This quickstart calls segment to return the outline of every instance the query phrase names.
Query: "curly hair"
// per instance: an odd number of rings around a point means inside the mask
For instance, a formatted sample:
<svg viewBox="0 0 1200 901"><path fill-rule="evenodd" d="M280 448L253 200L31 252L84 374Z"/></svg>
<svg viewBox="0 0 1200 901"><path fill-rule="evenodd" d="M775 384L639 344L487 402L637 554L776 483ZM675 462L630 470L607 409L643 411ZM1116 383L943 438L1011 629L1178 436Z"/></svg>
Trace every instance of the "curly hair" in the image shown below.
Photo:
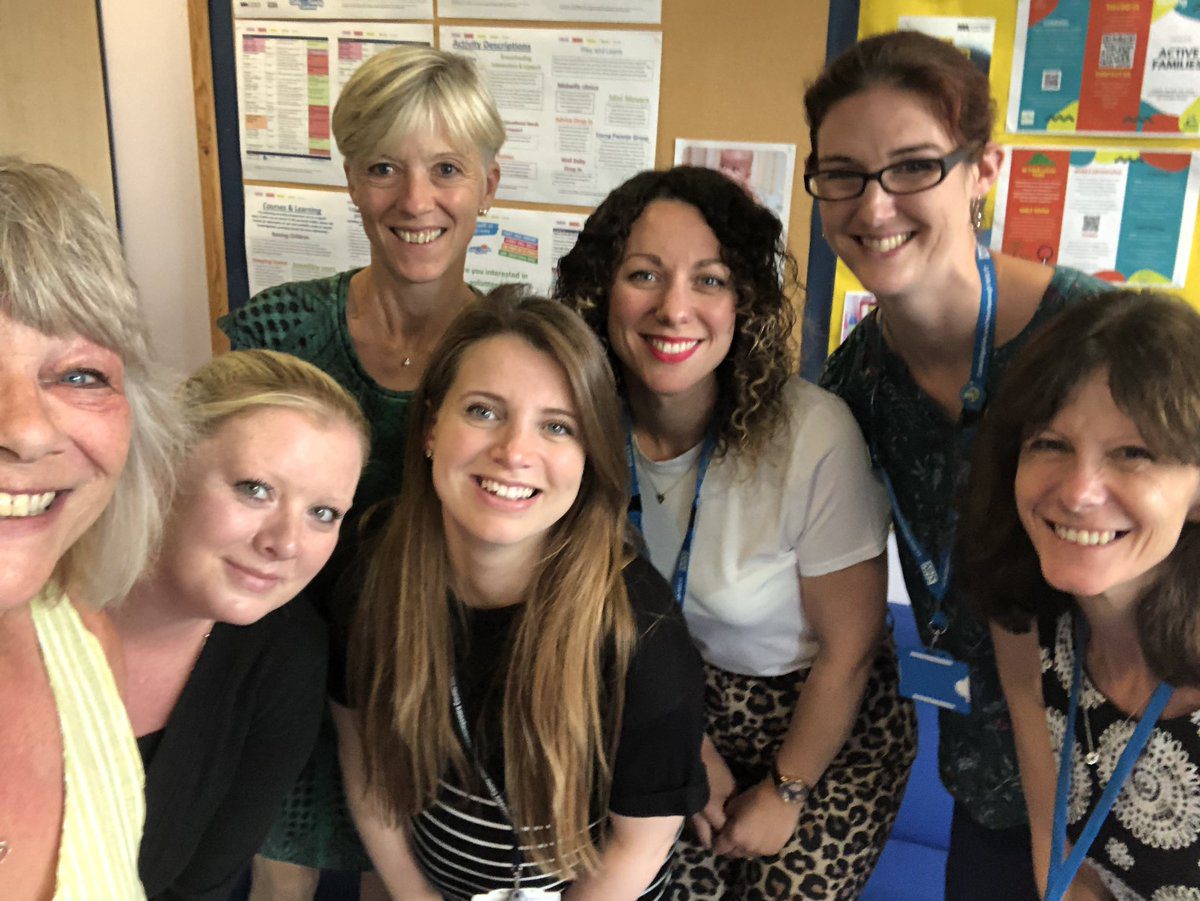
<svg viewBox="0 0 1200 901"><path fill-rule="evenodd" d="M783 388L794 371L796 347L792 337L797 313L790 296L799 290L797 262L783 244L783 228L777 216L748 196L741 187L715 170L682 166L666 171L643 171L612 191L588 219L574 248L560 260L554 296L579 312L609 350L610 361L619 378L621 369L607 341L610 292L632 228L648 205L657 200L677 200L698 209L720 244L722 261L731 270L737 298L734 338L729 353L717 368L718 398L713 420L718 455L731 448L754 459L787 414L782 399Z"/></svg>
<svg viewBox="0 0 1200 901"><path fill-rule="evenodd" d="M1024 441L1051 422L1081 384L1097 372L1105 372L1114 403L1134 424L1157 458L1200 468L1200 367L1194 351L1200 343L1200 315L1183 301L1165 294L1121 289L1080 303L1057 315L1017 354L989 407L975 445L970 480L963 500L955 560L956 579L980 613L1011 631L1026 632L1035 618L1057 615L1073 606L1070 596L1044 582L1037 553L1019 517L1013 490ZM1154 582L1137 601L1138 637L1146 660L1154 674L1176 685L1200 685L1200 607L1195 598L1200 571L1200 523L1188 521Z"/></svg>

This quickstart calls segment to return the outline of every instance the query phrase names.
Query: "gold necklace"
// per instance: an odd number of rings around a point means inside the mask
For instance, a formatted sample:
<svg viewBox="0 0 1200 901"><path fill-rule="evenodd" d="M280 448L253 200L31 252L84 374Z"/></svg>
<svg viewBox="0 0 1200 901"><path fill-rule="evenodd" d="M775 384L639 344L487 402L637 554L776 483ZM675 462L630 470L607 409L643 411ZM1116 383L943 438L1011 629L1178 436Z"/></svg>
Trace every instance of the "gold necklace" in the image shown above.
<svg viewBox="0 0 1200 901"><path fill-rule="evenodd" d="M11 844L6 840L0 838L0 863L2 863L8 856L11 850Z"/></svg>

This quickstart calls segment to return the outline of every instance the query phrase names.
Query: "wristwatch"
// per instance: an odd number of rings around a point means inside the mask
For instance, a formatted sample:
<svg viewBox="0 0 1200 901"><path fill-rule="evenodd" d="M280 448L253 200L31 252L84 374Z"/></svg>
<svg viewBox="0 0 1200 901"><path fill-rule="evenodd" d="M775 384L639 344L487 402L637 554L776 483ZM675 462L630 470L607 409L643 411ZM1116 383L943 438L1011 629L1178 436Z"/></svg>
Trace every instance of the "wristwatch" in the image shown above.
<svg viewBox="0 0 1200 901"><path fill-rule="evenodd" d="M771 766L771 773L775 789L780 799L789 804L801 804L806 801L811 791L811 786L806 783L803 778L799 776L782 774L779 769L778 760L773 760Z"/></svg>

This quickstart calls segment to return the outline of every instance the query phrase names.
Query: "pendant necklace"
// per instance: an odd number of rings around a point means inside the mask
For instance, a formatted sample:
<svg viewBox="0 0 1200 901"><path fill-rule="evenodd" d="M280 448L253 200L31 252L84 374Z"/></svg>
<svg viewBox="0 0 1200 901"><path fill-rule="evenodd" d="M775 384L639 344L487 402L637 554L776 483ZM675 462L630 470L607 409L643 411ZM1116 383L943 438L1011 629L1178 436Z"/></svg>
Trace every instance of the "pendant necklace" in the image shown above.
<svg viewBox="0 0 1200 901"><path fill-rule="evenodd" d="M1084 763L1092 769L1098 766L1100 759L1100 753L1094 742L1090 722L1090 711L1083 706L1083 719L1087 751L1084 756ZM1149 696L1138 710L1128 715L1121 724L1121 729L1125 730L1135 718L1140 718L1150 700Z"/></svg>
<svg viewBox="0 0 1200 901"><path fill-rule="evenodd" d="M11 849L11 846L7 840L0 839L0 863L2 863L7 857Z"/></svg>
<svg viewBox="0 0 1200 901"><path fill-rule="evenodd" d="M643 463L648 464L643 467L643 473L650 484L659 505L664 504L666 495L682 484L687 477L692 474L695 469L695 461L678 477L666 488L661 489L651 473L648 459L638 447L638 455L643 458Z"/></svg>

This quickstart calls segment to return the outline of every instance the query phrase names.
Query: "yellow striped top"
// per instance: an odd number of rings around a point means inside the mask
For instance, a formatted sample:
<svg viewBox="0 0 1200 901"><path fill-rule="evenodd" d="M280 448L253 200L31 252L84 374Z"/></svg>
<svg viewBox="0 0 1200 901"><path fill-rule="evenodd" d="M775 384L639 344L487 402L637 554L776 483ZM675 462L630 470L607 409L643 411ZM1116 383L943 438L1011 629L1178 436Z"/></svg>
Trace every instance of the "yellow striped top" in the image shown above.
<svg viewBox="0 0 1200 901"><path fill-rule="evenodd" d="M145 898L137 873L137 860L145 814L143 768L132 729L100 642L87 630L71 603L56 589L45 589L31 604L32 618L55 701L62 735L65 797L54 901L132 901Z"/></svg>

